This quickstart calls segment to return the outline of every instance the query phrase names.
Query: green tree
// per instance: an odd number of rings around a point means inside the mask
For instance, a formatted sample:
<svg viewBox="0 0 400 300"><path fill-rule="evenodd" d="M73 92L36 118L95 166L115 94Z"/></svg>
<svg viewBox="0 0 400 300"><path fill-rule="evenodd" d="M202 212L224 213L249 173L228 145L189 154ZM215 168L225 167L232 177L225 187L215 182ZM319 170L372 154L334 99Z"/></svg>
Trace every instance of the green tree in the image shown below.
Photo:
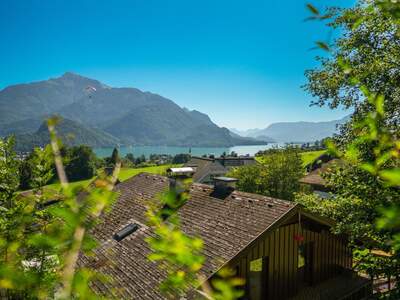
<svg viewBox="0 0 400 300"><path fill-rule="evenodd" d="M190 160L191 156L190 154L180 153L182 154L178 154L173 157L172 162L174 164L182 164L188 162Z"/></svg>
<svg viewBox="0 0 400 300"><path fill-rule="evenodd" d="M135 163L136 165L140 165L141 163L145 163L146 161L146 159L144 155L140 155L142 156L136 158Z"/></svg>
<svg viewBox="0 0 400 300"><path fill-rule="evenodd" d="M11 200L14 194L18 190L19 184L19 166L20 162L16 159L16 154L13 149L16 141L12 137L5 140L0 139L0 201L0 205L7 207L11 207Z"/></svg>
<svg viewBox="0 0 400 300"><path fill-rule="evenodd" d="M228 173L228 176L234 177L238 179L237 188L242 191L261 194L282 199L290 200L294 200L294 193L300 191L300 185L299 180L304 174L304 172L301 159L296 149L289 148L282 150L275 150L264 156L261 165L254 165L235 168Z"/></svg>
<svg viewBox="0 0 400 300"><path fill-rule="evenodd" d="M19 188L22 190L27 190L31 188L32 172L33 165L32 167L33 152L31 152L27 157L20 162L19 170L20 178L20 184Z"/></svg>
<svg viewBox="0 0 400 300"><path fill-rule="evenodd" d="M130 161L130 162L134 164L135 163L135 159L133 154L131 153L127 153L129 154L126 154L125 158Z"/></svg>
<svg viewBox="0 0 400 300"><path fill-rule="evenodd" d="M367 116L368 113L374 111L374 107L360 90L362 86L371 93L378 93L385 96L385 108L387 113L382 121L385 126L398 131L400 122L398 111L400 104L400 87L398 83L400 79L400 74L397 67L400 63L400 23L396 22L394 18L378 8L378 5L386 1L360 1L354 8L342 9L329 9L325 15L331 18L328 25L333 29L341 29L341 36L331 45L327 45L331 55L316 58L321 62L319 67L305 72L309 82L303 88L317 99L312 104L322 106L326 105L333 109L342 107L355 109L351 122L342 128L340 139L342 145L350 142L361 133L359 128L355 129L353 125Z"/></svg>
<svg viewBox="0 0 400 300"><path fill-rule="evenodd" d="M68 157L69 155L68 163L65 168L66 174L69 180L74 181L92 178L96 173L96 157L92 149L87 146L82 145L80 146L73 147L68 150Z"/></svg>
<svg viewBox="0 0 400 300"><path fill-rule="evenodd" d="M43 149L36 147L20 164L19 173L20 171L20 189L25 190L38 187L43 186L49 183L54 176L54 162L51 147L48 145ZM40 169L37 168L41 165Z"/></svg>
<svg viewBox="0 0 400 300"><path fill-rule="evenodd" d="M251 193L261 194L265 194L267 189L266 184L267 177L266 172L266 168L260 165L251 165L247 166L243 166L239 168L234 168L226 175L232 177L239 179L235 187L239 190Z"/></svg>
<svg viewBox="0 0 400 300"><path fill-rule="evenodd" d="M323 16L314 8L310 6L316 19L333 18L329 26L341 27L343 33L333 46L318 42L322 49L329 50L331 56L320 59L322 67L306 72L310 82L304 87L319 99L313 104L328 105L332 108L343 106L354 109L352 120L342 128L340 134L335 138L336 142L328 141L328 149L348 163L342 168L334 170L326 179L336 193L335 199L321 199L312 195L302 195L299 200L310 209L337 219L336 232L348 234L355 243L357 266L371 275L391 274L399 278L400 272L399 261L400 253L398 229L399 203L400 170L399 114L400 109L398 81L399 76L398 72L400 41L399 28L400 7L397 1L360 1L355 8L341 10L331 9ZM390 251L393 255L390 259L377 259L369 254L373 248ZM395 300L400 295L393 295Z"/></svg>

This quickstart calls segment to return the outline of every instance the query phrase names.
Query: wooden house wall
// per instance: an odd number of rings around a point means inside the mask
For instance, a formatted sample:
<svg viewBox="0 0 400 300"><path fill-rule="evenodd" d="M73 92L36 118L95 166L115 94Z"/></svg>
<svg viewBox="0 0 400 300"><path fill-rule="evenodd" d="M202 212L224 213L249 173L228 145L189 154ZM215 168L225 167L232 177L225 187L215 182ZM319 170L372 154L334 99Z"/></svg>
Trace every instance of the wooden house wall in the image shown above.
<svg viewBox="0 0 400 300"><path fill-rule="evenodd" d="M268 273L264 283L266 287L268 299L284 299L296 294L299 289L298 274L298 250L299 242L295 240L295 234L301 234L304 238L303 243L314 242L313 283L314 284L339 274L344 269L350 269L352 264L351 251L347 246L345 240L325 230L318 232L303 228L300 230L298 224L290 224L276 229L264 237L260 238L241 254L229 263L230 266L238 271L240 277L246 278L249 270L250 261L264 257L268 257ZM248 284L246 290L248 295Z"/></svg>

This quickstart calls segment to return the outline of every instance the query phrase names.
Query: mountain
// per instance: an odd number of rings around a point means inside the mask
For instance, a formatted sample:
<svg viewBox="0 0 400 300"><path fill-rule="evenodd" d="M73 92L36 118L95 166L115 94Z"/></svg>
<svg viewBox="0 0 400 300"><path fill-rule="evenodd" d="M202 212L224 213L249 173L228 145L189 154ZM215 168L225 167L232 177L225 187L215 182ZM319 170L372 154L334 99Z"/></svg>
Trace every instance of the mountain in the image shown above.
<svg viewBox="0 0 400 300"><path fill-rule="evenodd" d="M141 91L135 88L115 88L109 87L96 80L68 72L61 77L33 83L10 86L0 92L0 135L18 134L25 137L21 140L28 141L36 138L38 142L42 142L39 126L47 116L57 114L85 129L85 134L95 134L90 139L88 135L81 139L91 146L103 145L108 143L98 141L98 129L124 144L147 145L216 146L225 146L258 144L262 143L247 137L232 136L228 129L217 126L206 114L178 106L173 101L156 94Z"/></svg>
<svg viewBox="0 0 400 300"><path fill-rule="evenodd" d="M7 87L0 92L0 128L8 127L15 122L22 122L28 119L37 119L43 116L55 113L64 106L74 103L89 93L93 89L103 89L107 87L97 81L68 72L61 77L32 83L15 85ZM0 132L4 132L3 128Z"/></svg>
<svg viewBox="0 0 400 300"><path fill-rule="evenodd" d="M71 146L80 145L82 144L94 147L109 147L117 145L120 141L116 138L107 133L103 132L102 130L86 127L85 125L66 119L61 119L61 120L56 127L58 137L62 140L64 144ZM43 122L39 129L34 133L19 134L15 136L16 140L16 151L31 151L33 148L38 146L42 147L50 142L50 138L46 122Z"/></svg>
<svg viewBox="0 0 400 300"><path fill-rule="evenodd" d="M256 135L254 139L256 140L263 141L270 143L272 143L276 142L276 140L268 136L264 135L260 134L262 135Z"/></svg>
<svg viewBox="0 0 400 300"><path fill-rule="evenodd" d="M241 136L257 138L263 137L267 137L276 141L277 142L313 142L333 135L337 130L337 126L346 123L350 117L346 115L343 119L324 122L285 122L273 123L264 129L251 129L244 131L237 131Z"/></svg>
<svg viewBox="0 0 400 300"><path fill-rule="evenodd" d="M246 136L245 133L245 132L232 128L229 129L231 136L238 138L247 138L251 139L257 143L264 143L262 144L269 143L274 143L277 142L273 139L267 136L260 135L256 135L255 137Z"/></svg>
<svg viewBox="0 0 400 300"><path fill-rule="evenodd" d="M233 138L238 139L245 139L249 142L246 144L251 145L263 144L270 143L276 142L275 141L266 137L260 137L256 138L248 137L244 137L236 133L229 129L230 134Z"/></svg>

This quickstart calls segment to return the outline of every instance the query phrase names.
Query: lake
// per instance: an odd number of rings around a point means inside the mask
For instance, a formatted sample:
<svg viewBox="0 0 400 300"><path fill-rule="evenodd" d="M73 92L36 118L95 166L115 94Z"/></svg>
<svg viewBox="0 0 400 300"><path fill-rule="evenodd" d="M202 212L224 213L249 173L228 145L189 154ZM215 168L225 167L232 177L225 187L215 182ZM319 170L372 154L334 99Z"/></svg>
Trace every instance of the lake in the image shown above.
<svg viewBox="0 0 400 300"><path fill-rule="evenodd" d="M285 145L282 143L270 143L266 145L241 146L225 147L193 147L167 146L137 146L119 147L119 153L121 157L125 156L126 154L131 153L136 157L143 155L147 157L151 154L165 154L174 155L182 153L188 153L191 148L191 154L195 156L210 155L220 156L223 152L228 153L235 152L239 155L247 155L254 156L258 151L263 150L269 149L275 147L281 147ZM98 157L103 157L111 156L113 148L95 148L94 151Z"/></svg>

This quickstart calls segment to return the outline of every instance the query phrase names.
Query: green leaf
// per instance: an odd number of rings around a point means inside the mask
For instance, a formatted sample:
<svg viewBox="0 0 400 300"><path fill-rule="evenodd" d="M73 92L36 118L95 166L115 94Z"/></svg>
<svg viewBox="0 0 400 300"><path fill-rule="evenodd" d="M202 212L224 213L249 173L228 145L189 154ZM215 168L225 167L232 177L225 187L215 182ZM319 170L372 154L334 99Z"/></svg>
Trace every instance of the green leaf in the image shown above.
<svg viewBox="0 0 400 300"><path fill-rule="evenodd" d="M380 95L376 98L375 104L377 113L381 116L384 116L384 96Z"/></svg>
<svg viewBox="0 0 400 300"><path fill-rule="evenodd" d="M330 48L327 43L321 41L317 41L314 43L318 46L317 47L325 51L328 51L329 53L330 49Z"/></svg>
<svg viewBox="0 0 400 300"><path fill-rule="evenodd" d="M390 185L396 186L400 186L400 168L394 168L392 169L384 170L380 172L379 173L380 177L388 181Z"/></svg>
<svg viewBox="0 0 400 300"><path fill-rule="evenodd" d="M319 13L318 9L314 6L312 4L308 3L306 6L311 13L315 15L319 15Z"/></svg>

